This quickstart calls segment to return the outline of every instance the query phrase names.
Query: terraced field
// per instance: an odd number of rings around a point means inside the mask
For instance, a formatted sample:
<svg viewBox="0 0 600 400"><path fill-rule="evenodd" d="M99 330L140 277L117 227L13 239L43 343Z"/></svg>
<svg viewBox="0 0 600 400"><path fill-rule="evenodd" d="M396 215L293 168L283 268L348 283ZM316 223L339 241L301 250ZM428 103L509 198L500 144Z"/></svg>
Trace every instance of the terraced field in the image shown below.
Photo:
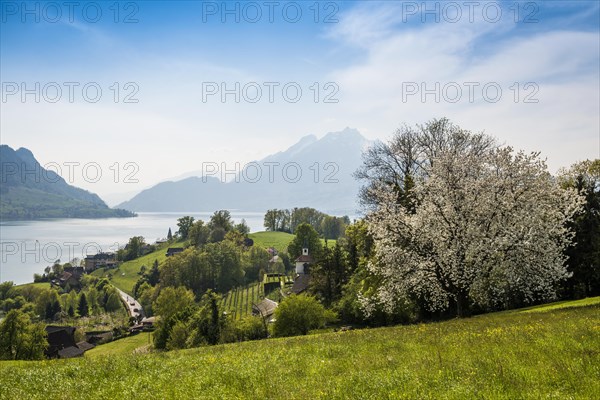
<svg viewBox="0 0 600 400"><path fill-rule="evenodd" d="M234 289L230 291L223 297L221 305L225 311L235 319L240 319L252 313L252 305L260 302L264 295L263 290L262 292L263 285L257 282L247 286Z"/></svg>
<svg viewBox="0 0 600 400"><path fill-rule="evenodd" d="M234 319L240 319L252 313L252 305L261 301L269 293L264 293L264 283L279 282L293 282L291 277L287 277L271 276L265 275L262 283L253 283L244 287L237 288L232 290L225 295L222 300L221 305ZM273 300L279 300L278 298Z"/></svg>

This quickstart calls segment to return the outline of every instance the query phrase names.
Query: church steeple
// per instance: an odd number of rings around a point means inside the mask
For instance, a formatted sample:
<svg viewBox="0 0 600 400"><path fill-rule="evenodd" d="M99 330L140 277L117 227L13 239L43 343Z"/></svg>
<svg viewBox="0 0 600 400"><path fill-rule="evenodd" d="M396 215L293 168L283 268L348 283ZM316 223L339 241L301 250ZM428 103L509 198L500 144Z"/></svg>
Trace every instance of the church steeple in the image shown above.
<svg viewBox="0 0 600 400"><path fill-rule="evenodd" d="M312 257L309 254L309 250L308 245L305 239L302 250L302 254L295 260L296 264L296 273L300 275L307 274L308 270L307 268L313 261Z"/></svg>

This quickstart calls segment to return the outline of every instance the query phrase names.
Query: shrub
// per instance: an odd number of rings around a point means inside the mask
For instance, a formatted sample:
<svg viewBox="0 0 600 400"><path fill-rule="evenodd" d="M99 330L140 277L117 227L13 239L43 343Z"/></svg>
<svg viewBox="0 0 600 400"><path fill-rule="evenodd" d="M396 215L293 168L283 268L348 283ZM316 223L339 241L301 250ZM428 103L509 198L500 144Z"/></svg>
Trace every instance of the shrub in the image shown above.
<svg viewBox="0 0 600 400"><path fill-rule="evenodd" d="M222 342L225 343L234 342L263 339L268 336L268 331L265 324L260 317L247 316L240 320L229 320L223 329L221 334Z"/></svg>
<svg viewBox="0 0 600 400"><path fill-rule="evenodd" d="M283 336L306 335L310 330L323 327L327 319L331 317L325 309L314 297L302 295L292 295L283 300L275 311L274 336Z"/></svg>

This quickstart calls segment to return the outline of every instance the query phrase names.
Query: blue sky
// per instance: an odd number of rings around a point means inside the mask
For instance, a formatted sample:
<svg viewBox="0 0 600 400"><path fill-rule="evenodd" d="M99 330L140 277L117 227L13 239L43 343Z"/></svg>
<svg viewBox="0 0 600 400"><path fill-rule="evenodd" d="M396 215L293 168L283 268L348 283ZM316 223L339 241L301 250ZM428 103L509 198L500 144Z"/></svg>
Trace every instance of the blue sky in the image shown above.
<svg viewBox="0 0 600 400"><path fill-rule="evenodd" d="M26 7L34 13L25 15L21 2L1 1L0 62L3 95L0 126L2 143L31 149L42 163L96 162L106 169L115 163L135 162L139 167L137 186L104 178L95 184L75 176L75 183L108 198L112 193L131 192L197 168L200 162L248 162L286 148L305 135L338 131L347 126L359 129L368 139L388 138L399 125L420 123L445 115L466 129L483 130L520 149L543 152L552 171L578 160L600 156L600 11L599 1L474 2L413 2L407 1L277 2L271 23L268 2L164 2L156 1L118 2L119 13L115 24L115 2L78 2L72 22L64 2L29 2ZM222 103L219 94L202 99L203 85L213 82L231 88L255 82L264 90L262 99L254 103L228 95ZM34 95L6 94L11 82L31 88L57 82L64 90L58 102L34 101ZM80 87L92 81L103 90L99 101L93 104L82 97ZM282 97L281 86L292 82L303 90L300 100L294 104ZM135 83L137 103L124 103L125 83ZM265 81L278 83L273 102L266 101ZM78 82L72 103L68 101L64 82ZM502 91L500 98L483 94L483 87ZM241 12L239 23L232 14L223 16L224 7ZM338 103L324 103L324 96L329 93ZM262 11L258 22L250 22L258 8ZM297 22L292 23L297 7L303 11ZM114 82L119 87L118 102L114 102ZM318 102L314 103L314 82L319 88ZM422 97L422 88L438 92L434 93ZM96 8L103 12L93 24ZM127 15L138 22L124 23ZM455 102L458 88L463 96ZM471 87L475 98L467 99Z"/></svg>

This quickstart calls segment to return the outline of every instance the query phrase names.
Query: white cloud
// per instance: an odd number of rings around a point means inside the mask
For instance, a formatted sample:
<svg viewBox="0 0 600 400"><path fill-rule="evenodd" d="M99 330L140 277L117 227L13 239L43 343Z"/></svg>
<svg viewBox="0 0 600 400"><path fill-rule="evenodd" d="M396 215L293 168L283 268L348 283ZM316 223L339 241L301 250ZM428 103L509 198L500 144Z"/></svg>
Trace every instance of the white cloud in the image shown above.
<svg viewBox="0 0 600 400"><path fill-rule="evenodd" d="M446 116L468 129L483 130L516 147L531 150L541 150L553 170L583 158L599 157L600 128L598 119L600 104L598 96L599 80L600 40L597 32L583 32L575 29L555 31L535 30L528 34L512 29L517 26L510 21L494 24L461 22L457 24L415 24L391 28L389 5L374 10L363 7L353 10L330 35L345 45L353 45L364 49L364 57L360 62L334 71L331 78L340 84L343 105L351 112L353 120L349 122L379 137L386 137L401 123L421 123L434 117ZM445 101L443 95L437 103L433 95L428 95L424 103L419 95L403 98L402 91L411 81L432 90L438 81L441 88L452 81L462 86L463 100L456 103ZM491 82L497 83L502 88L502 99L495 104L482 99L482 86ZM539 100L538 104L524 104L524 96L536 90L534 86L523 88L528 81L538 85L539 91L531 98ZM481 84L474 92L478 99L472 103L467 100L468 88L464 82L477 82ZM519 83L519 102L514 102L515 82Z"/></svg>

